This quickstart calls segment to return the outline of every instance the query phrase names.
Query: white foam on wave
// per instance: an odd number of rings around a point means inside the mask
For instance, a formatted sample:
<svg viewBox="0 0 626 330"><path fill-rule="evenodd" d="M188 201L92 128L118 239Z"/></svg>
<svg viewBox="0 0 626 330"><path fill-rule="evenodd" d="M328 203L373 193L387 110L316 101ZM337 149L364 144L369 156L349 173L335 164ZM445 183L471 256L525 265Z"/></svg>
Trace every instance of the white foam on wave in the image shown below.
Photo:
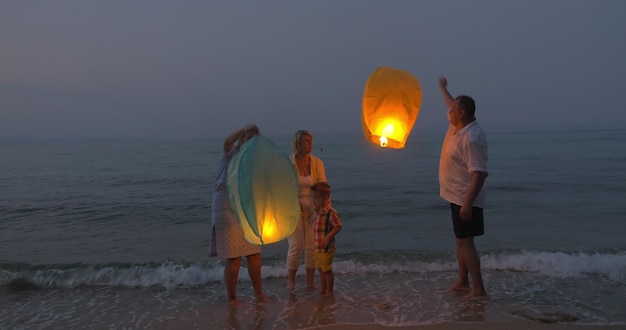
<svg viewBox="0 0 626 330"><path fill-rule="evenodd" d="M482 256L481 261L482 268L493 270L510 270L539 273L547 276L560 278L579 277L592 274L603 275L612 281L621 282L626 274L626 253L595 253L583 252L575 253L553 252L529 251L523 251L519 253L495 254L489 254Z"/></svg>
<svg viewBox="0 0 626 330"><path fill-rule="evenodd" d="M82 285L139 287L160 286L167 288L202 286L211 283L223 281L223 262L219 262L185 264L170 262L155 264L83 266L74 268L48 267L42 269L3 273L2 282L5 285L16 279L25 280L41 287L74 287ZM577 253L526 251L518 252L490 252L481 255L482 268L486 271L506 270L535 273L556 278L569 278L595 275L603 276L612 281L623 282L626 272L626 252L608 253L597 253L583 252ZM400 255L396 257L388 257L375 261L369 260L349 259L344 256L339 256L334 265L334 271L338 274L385 274L395 272L422 273L445 272L454 272L457 268L456 260L452 257L448 257L426 261L416 260L407 260L406 256ZM262 267L263 278L283 278L287 276L287 271L283 263L269 264ZM239 281L250 281L244 261L239 276Z"/></svg>

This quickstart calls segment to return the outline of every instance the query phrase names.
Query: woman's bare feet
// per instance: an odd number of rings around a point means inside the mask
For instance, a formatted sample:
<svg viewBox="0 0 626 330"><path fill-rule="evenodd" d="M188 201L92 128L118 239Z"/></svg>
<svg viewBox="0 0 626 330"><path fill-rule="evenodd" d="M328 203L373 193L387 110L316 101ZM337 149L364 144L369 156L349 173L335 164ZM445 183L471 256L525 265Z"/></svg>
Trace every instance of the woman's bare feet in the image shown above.
<svg viewBox="0 0 626 330"><path fill-rule="evenodd" d="M462 282L458 282L448 289L448 291L466 291L470 290L469 284L467 283Z"/></svg>
<svg viewBox="0 0 626 330"><path fill-rule="evenodd" d="M243 304L236 299L231 299L233 300L229 300L229 303L231 307L236 308L243 306Z"/></svg>
<svg viewBox="0 0 626 330"><path fill-rule="evenodd" d="M471 292L463 296L463 299L486 299L488 298L487 294L485 290L472 290Z"/></svg>
<svg viewBox="0 0 626 330"><path fill-rule="evenodd" d="M268 302L270 301L268 297L264 294L261 294L256 296L257 300L261 302Z"/></svg>

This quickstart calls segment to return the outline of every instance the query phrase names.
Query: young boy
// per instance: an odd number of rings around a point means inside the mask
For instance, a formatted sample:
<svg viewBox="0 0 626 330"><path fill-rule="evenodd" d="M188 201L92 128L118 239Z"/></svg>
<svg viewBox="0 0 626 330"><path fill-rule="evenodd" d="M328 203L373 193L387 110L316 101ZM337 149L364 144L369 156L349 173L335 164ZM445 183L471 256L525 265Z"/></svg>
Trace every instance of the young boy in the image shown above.
<svg viewBox="0 0 626 330"><path fill-rule="evenodd" d="M330 186L325 182L320 182L311 186L311 193L315 210L314 234L315 248L315 257L316 263L320 276L321 290L319 294L332 297L334 288L334 275L332 271L332 264L336 248L335 243L335 235L341 230L342 226L340 219L335 209L331 207L330 198Z"/></svg>

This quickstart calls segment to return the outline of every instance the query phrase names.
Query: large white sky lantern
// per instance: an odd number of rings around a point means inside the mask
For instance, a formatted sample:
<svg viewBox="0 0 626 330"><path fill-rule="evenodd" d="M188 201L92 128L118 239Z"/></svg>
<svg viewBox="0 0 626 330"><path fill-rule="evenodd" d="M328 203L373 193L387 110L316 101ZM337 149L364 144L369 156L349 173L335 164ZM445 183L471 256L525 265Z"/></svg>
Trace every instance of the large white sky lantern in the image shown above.
<svg viewBox="0 0 626 330"><path fill-rule="evenodd" d="M399 149L404 147L419 113L422 97L421 87L417 78L407 71L386 67L379 67L369 77L365 86L362 104L362 119L363 131L366 139L382 147L387 147Z"/></svg>
<svg viewBox="0 0 626 330"><path fill-rule="evenodd" d="M233 157L229 165L227 175L227 184L231 206L240 223L243 228L246 240L255 245L263 245L278 242L288 237L296 228L300 214L298 182L294 167L286 154L281 151L268 139L261 135L257 135L245 143Z"/></svg>

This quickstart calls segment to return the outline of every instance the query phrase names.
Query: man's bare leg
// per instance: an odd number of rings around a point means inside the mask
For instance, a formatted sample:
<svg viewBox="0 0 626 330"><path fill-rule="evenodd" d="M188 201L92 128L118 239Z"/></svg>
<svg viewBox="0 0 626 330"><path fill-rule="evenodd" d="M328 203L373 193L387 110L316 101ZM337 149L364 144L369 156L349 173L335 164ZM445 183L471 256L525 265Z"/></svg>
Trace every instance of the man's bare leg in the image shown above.
<svg viewBox="0 0 626 330"><path fill-rule="evenodd" d="M470 298L483 297L487 296L483 281L482 276L480 265L480 260L479 255L474 243L474 237L463 239L467 241L463 245L463 253L466 266L469 273L472 279L472 287L470 293L464 296L464 298Z"/></svg>
<svg viewBox="0 0 626 330"><path fill-rule="evenodd" d="M458 277L456 283L447 290L451 291L464 291L469 290L469 286L468 269L464 259L463 252L463 239L455 238L456 242L456 253L458 268Z"/></svg>

